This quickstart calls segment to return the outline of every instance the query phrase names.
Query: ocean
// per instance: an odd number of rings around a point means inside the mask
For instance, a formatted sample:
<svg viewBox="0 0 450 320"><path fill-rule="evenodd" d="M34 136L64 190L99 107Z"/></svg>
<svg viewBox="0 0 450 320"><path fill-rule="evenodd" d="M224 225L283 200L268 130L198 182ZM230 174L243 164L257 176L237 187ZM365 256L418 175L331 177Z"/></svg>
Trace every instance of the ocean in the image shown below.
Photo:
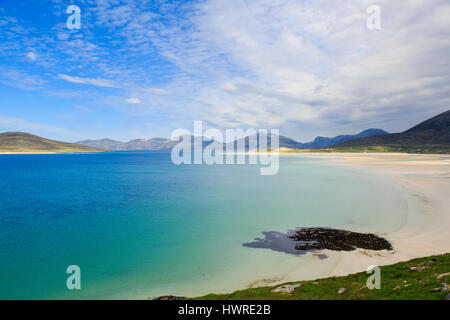
<svg viewBox="0 0 450 320"><path fill-rule="evenodd" d="M404 192L390 181L366 170L348 166L333 165L299 156L281 156L279 174L272 176L261 176L258 165L173 165L169 152L116 152L89 154L0 155L0 299L145 299L163 295L193 296L212 292L221 293L245 287L262 279L279 279L295 265L300 268L308 263L307 255L298 255L245 245L263 237L262 231L282 234L297 228L318 226L350 229L354 231L385 233L399 230L407 221L408 201ZM81 290L68 290L66 268L75 264L81 269Z"/></svg>

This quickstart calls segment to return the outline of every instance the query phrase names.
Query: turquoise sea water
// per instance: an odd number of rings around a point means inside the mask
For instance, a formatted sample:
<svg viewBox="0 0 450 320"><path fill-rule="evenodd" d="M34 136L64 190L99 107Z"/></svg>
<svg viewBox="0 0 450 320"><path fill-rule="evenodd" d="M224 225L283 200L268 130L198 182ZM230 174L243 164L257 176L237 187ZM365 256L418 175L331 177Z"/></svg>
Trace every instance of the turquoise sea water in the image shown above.
<svg viewBox="0 0 450 320"><path fill-rule="evenodd" d="M282 273L285 259L294 259L287 254L269 250L244 247L243 243L250 242L264 231L285 231L303 226L350 227L359 231L387 232L395 230L405 224L407 205L404 196L394 185L360 169L334 166L300 157L281 157L279 174L272 176L261 176L257 165L210 166L204 165L174 166L167 152L113 152L93 154L0 155L0 299L58 299L145 298L168 294L193 295L242 287L253 281ZM67 290L66 285L66 267L77 264L81 268L82 290Z"/></svg>

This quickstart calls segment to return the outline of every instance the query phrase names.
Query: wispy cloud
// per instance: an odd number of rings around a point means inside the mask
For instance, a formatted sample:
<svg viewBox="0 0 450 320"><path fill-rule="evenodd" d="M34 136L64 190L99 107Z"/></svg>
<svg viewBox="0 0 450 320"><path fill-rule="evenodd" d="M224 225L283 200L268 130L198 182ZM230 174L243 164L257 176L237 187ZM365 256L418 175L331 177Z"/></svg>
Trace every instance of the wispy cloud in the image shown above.
<svg viewBox="0 0 450 320"><path fill-rule="evenodd" d="M24 71L18 70L16 68L4 66L0 66L0 83L14 87L29 91L35 90L42 89L46 81L41 77Z"/></svg>
<svg viewBox="0 0 450 320"><path fill-rule="evenodd" d="M72 83L83 84L92 85L102 87L117 88L118 86L112 80L97 78L84 78L66 75L67 74L59 74L58 77L62 79Z"/></svg>
<svg viewBox="0 0 450 320"><path fill-rule="evenodd" d="M135 104L139 104L143 102L138 98L129 98L125 100L128 103Z"/></svg>
<svg viewBox="0 0 450 320"><path fill-rule="evenodd" d="M27 56L27 58L31 61L33 61L37 59L37 54L33 52L28 52L26 56Z"/></svg>
<svg viewBox="0 0 450 320"><path fill-rule="evenodd" d="M444 110L449 104L449 73L442 70L450 70L450 43L438 39L449 37L450 21L444 17L450 10L448 1L416 1L412 3L394 3L386 0L377 2L382 11L382 30L376 31L366 29L367 7L373 3L365 0L349 2L322 1L312 2L282 0L277 1L209 0L191 4L170 4L163 18L149 11L142 12L133 2L124 2L119 6L108 0L97 7L98 23L109 21L108 27L124 37L128 49L144 54L156 51L177 67L165 88L175 93L187 101L185 109L179 112L197 112L199 117L221 126L282 126L294 121L300 125L314 123L324 128L352 122L366 123L370 118L374 123L383 118L420 118ZM175 104L172 95L165 100L166 106ZM415 110L411 114L404 110Z"/></svg>
<svg viewBox="0 0 450 320"><path fill-rule="evenodd" d="M408 4L379 1L383 16L383 26L381 32L366 29L366 9L370 1L346 2L323 1L319 2L212 0L200 4L192 20L194 29L188 34L177 35L174 31L175 38L164 44L168 56L184 70L195 68L211 71L205 80L210 82L197 92L198 99L207 106L208 115L212 121L229 125L282 125L290 121L336 123L343 120L359 120L385 118L399 113L406 118L409 110L424 114L432 114L448 108L450 75L442 70L450 70L450 43L438 40L450 36L450 20L442 18L450 9L450 4L445 1L417 1ZM186 50L176 50L189 43L195 43L196 47Z"/></svg>

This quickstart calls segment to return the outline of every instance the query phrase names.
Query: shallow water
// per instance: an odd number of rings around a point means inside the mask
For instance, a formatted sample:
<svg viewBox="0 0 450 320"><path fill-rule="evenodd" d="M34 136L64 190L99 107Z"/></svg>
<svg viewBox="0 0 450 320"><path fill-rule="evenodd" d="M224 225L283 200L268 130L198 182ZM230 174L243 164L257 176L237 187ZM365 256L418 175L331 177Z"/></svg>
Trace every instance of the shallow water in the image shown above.
<svg viewBox="0 0 450 320"><path fill-rule="evenodd" d="M408 203L403 192L392 183L367 171L350 167L335 166L299 157L281 157L279 174L272 176L261 176L257 165L208 166L204 165L176 166L171 163L169 152L113 152L96 154L0 155L0 299L144 298L167 294L193 295L237 289L263 278L274 278L289 270L291 261L307 263L306 257L244 246L267 231L284 232L300 227L320 226L350 229L354 231L385 233L399 229L406 223ZM66 289L66 268L70 265L80 265L82 290Z"/></svg>

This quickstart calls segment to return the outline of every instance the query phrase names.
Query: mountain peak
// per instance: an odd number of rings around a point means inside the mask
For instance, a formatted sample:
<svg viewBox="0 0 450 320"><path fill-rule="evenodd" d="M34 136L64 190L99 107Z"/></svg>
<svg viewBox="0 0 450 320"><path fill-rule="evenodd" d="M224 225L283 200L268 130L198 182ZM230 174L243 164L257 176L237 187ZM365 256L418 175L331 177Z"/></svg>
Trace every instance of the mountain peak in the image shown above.
<svg viewBox="0 0 450 320"><path fill-rule="evenodd" d="M382 135L363 138L358 139L339 144L338 143L337 147L368 146L381 146L404 147L435 148L450 147L450 109L429 119L401 133L389 134Z"/></svg>
<svg viewBox="0 0 450 320"><path fill-rule="evenodd" d="M342 142L349 141L355 139L379 135L387 134L389 133L381 129L371 128L362 131L355 135L341 135L331 138L326 137L318 136L314 139L314 141L302 144L301 149L313 149L329 147Z"/></svg>
<svg viewBox="0 0 450 320"><path fill-rule="evenodd" d="M448 110L429 119L424 121L413 127L403 132L406 133L411 133L430 130L433 130L437 132L446 131L448 131L450 127L450 110Z"/></svg>

